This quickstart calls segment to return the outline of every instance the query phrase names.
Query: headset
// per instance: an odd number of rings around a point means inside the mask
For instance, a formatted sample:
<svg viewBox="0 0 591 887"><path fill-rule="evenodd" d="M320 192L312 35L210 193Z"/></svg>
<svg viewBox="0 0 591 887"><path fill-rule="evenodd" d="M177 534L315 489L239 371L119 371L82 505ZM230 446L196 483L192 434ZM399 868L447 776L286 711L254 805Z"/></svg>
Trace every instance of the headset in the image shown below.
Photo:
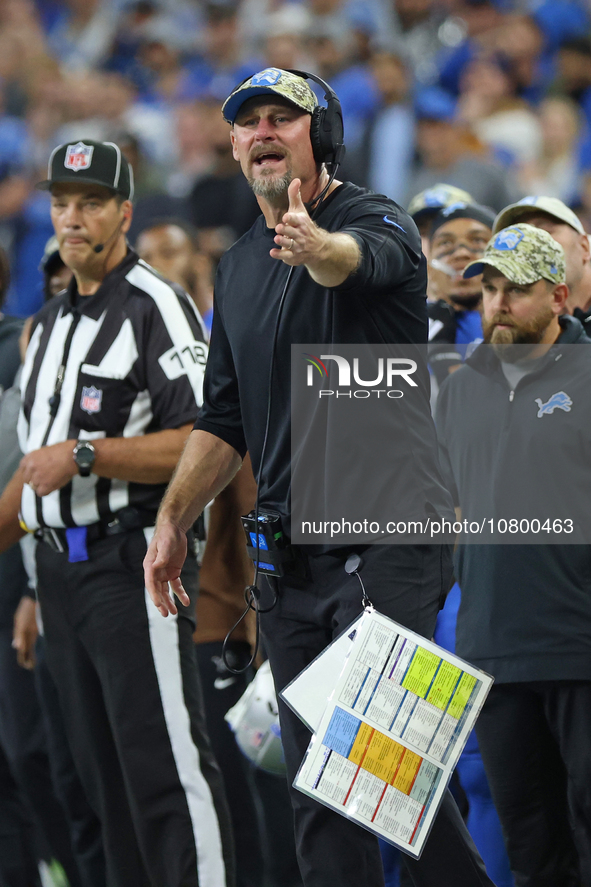
<svg viewBox="0 0 591 887"><path fill-rule="evenodd" d="M342 164L345 154L343 115L340 100L330 85L319 77L311 73L290 69L289 72L316 83L323 89L326 107L318 106L314 109L311 120L310 135L314 159L319 163L325 163L333 168Z"/></svg>

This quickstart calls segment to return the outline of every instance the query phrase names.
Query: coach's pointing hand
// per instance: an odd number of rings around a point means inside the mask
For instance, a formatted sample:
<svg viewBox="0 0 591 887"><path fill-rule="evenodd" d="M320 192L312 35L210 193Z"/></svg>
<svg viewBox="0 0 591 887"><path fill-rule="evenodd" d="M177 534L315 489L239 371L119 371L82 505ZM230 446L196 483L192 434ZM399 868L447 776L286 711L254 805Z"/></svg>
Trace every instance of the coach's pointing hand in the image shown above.
<svg viewBox="0 0 591 887"><path fill-rule="evenodd" d="M288 190L289 203L288 210L284 215L281 223L276 226L276 234L274 241L281 249L273 248L269 254L274 258L279 259L289 265L306 265L314 257L318 257L329 235L312 221L301 196L301 180L295 177L290 184Z"/></svg>
<svg viewBox="0 0 591 887"><path fill-rule="evenodd" d="M305 265L312 279L323 287L335 287L344 282L349 275L357 269L361 261L361 251L358 243L351 235L341 232L331 233L315 224L309 215L300 193L301 183L300 179L294 178L288 188L289 207L281 222L275 229L277 233L273 241L281 248L269 251L272 257L292 266Z"/></svg>

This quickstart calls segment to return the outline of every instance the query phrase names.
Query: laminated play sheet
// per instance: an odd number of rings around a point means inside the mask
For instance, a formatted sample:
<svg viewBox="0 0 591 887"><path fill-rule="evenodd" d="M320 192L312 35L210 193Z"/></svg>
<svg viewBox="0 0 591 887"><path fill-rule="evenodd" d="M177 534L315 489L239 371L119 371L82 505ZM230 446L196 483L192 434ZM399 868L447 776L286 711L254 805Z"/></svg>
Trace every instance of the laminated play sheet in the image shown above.
<svg viewBox="0 0 591 887"><path fill-rule="evenodd" d="M283 691L283 698L315 732L294 784L299 790L346 816L418 859L454 768L492 684L490 676L368 607L361 617Z"/></svg>

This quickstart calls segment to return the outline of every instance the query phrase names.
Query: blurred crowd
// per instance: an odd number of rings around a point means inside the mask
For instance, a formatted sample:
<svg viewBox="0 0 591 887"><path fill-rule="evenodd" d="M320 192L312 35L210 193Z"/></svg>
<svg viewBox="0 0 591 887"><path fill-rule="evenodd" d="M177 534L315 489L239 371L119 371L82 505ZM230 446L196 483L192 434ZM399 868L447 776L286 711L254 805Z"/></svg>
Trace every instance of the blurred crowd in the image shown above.
<svg viewBox="0 0 591 887"><path fill-rule="evenodd" d="M36 311L43 299L39 264L51 230L48 195L35 190L34 183L45 177L46 158L57 144L87 138L118 142L136 172L136 209L131 241L154 219L174 216L194 225L200 252L215 266L216 259L255 220L258 208L231 154L227 125L220 116L221 101L242 78L266 66L309 70L330 82L342 101L348 154L340 177L370 187L406 205L412 195L440 181L463 187L479 202L497 210L527 194L555 196L572 206L591 230L591 20L583 0L179 0L0 0L0 243L9 253L13 275L6 313L24 317Z"/></svg>

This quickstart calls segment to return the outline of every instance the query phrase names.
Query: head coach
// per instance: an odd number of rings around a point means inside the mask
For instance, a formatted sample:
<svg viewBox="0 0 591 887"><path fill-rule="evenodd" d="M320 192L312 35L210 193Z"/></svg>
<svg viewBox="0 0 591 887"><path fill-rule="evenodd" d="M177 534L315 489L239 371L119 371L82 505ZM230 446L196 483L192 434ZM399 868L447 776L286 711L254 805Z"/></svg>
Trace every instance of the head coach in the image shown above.
<svg viewBox="0 0 591 887"><path fill-rule="evenodd" d="M0 503L3 547L27 530L37 537L38 594L43 618L48 662L58 689L73 755L89 799L102 823L109 884L119 887L144 885L218 887L233 884L221 779L204 734L192 638L197 569L194 555L187 558L185 571L192 602L165 631L145 592L141 565L153 530L158 505L198 410L207 351L201 323L190 299L180 288L164 280L128 248L125 236L132 218L133 172L116 144L86 141L58 146L50 156L47 180L39 186L50 191L52 217L62 259L74 274L68 288L49 301L34 318L23 371L19 440L24 456Z"/></svg>
<svg viewBox="0 0 591 887"><path fill-rule="evenodd" d="M426 266L417 229L407 213L389 199L333 178L342 155L342 117L337 95L322 82L327 107L320 107L304 73L269 68L252 76L235 88L223 106L235 157L257 197L262 214L250 230L223 256L217 272L209 362L206 370L203 407L161 509L157 530L145 561L147 586L162 615L176 612L168 582L181 601L187 602L179 576L186 550L185 531L206 503L231 480L248 449L259 484L260 508L279 512L285 534L290 535L290 359L292 343L406 343L427 342ZM362 611L358 582L343 569L351 548L300 547L291 570L275 582L276 604L260 618L277 690L282 688ZM385 883L376 837L297 792L292 792L298 856L305 887L325 887L329 884L381 886ZM446 547L373 545L363 552L363 576L377 609L431 637L441 595L447 590L449 553ZM451 799L446 800L419 862L408 862L415 883L436 886L444 869L449 884L491 884ZM290 783L294 778L310 739L309 730L280 704L282 735ZM425 495L441 499L445 491L436 471ZM272 603L271 587L262 582L260 599ZM424 391L424 407L428 412L428 393Z"/></svg>

